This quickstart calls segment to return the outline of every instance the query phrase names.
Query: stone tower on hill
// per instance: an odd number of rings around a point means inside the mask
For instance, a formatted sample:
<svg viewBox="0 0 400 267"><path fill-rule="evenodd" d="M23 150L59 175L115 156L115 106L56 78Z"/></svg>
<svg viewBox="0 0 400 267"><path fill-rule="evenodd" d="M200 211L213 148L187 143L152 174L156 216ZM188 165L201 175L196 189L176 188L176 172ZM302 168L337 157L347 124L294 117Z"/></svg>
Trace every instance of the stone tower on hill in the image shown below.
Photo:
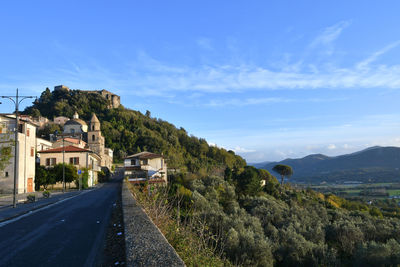
<svg viewBox="0 0 400 267"><path fill-rule="evenodd" d="M111 92L104 89L102 90L81 90L81 92L91 93L95 93L100 95L104 98L109 101L109 105L108 108L118 108L120 105L120 96L117 95ZM59 86L55 86L54 89L55 91L60 90L65 90L69 91L70 90L69 87L68 87L64 85L57 85Z"/></svg>

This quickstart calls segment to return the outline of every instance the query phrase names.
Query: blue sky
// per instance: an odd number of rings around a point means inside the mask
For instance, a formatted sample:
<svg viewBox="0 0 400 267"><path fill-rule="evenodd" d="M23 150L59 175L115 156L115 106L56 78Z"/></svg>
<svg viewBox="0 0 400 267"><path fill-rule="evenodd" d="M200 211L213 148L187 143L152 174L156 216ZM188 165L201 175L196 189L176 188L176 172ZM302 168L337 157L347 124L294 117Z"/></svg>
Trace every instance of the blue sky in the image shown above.
<svg viewBox="0 0 400 267"><path fill-rule="evenodd" d="M270 161L316 153L335 155L352 152L374 145L389 145L400 146L400 18L400 1L191 1L70 1L10 1L0 3L0 91L2 95L13 93L18 86L22 94L39 95L47 87L63 84L73 89L106 89L121 95L123 106L144 112L149 109L153 116L169 121L193 134L219 146L234 150L251 162ZM3 100L0 112L9 112L12 106Z"/></svg>

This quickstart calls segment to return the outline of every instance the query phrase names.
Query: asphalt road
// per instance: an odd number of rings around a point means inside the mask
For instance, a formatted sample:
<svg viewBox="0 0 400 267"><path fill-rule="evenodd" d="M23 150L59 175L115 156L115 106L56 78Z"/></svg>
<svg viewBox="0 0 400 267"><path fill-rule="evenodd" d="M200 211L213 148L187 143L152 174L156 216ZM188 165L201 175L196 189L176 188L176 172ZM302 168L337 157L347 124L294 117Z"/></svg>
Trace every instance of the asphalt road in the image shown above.
<svg viewBox="0 0 400 267"><path fill-rule="evenodd" d="M121 181L121 177L105 184L100 188L88 191L67 200L56 203L41 210L36 211L29 215L6 224L0 225L0 266L97 266L101 263L107 228L113 206L117 199Z"/></svg>

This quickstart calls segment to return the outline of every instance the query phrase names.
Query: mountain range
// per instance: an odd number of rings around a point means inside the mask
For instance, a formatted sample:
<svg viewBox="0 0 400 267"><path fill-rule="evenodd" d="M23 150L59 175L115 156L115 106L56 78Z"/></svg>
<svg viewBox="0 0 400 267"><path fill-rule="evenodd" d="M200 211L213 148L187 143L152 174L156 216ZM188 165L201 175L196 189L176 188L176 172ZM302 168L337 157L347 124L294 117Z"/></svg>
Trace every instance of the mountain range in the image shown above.
<svg viewBox="0 0 400 267"><path fill-rule="evenodd" d="M252 164L255 167L267 170L274 174L272 168L277 164L283 164L291 166L294 172L291 178L293 182L304 183L320 183L324 182L333 183L340 183L353 181L356 182L400 182L400 147L384 147L374 146L354 153L332 157L321 154L314 154L298 159L286 159L279 162L271 162Z"/></svg>

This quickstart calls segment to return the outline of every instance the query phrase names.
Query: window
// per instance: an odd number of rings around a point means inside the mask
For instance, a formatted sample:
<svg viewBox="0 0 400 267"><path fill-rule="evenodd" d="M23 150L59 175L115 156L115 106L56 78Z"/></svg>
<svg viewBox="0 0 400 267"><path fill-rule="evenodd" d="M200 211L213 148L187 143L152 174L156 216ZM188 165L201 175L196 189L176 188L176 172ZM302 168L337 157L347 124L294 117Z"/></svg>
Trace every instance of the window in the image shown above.
<svg viewBox="0 0 400 267"><path fill-rule="evenodd" d="M56 165L56 158L47 158L46 161L46 166L52 166Z"/></svg>
<svg viewBox="0 0 400 267"><path fill-rule="evenodd" d="M71 129L71 134L74 135L75 133L75 129Z"/></svg>
<svg viewBox="0 0 400 267"><path fill-rule="evenodd" d="M22 124L18 124L18 131L19 133L23 133L23 125Z"/></svg>
<svg viewBox="0 0 400 267"><path fill-rule="evenodd" d="M148 165L148 160L147 159L143 159L142 161L141 159L141 165Z"/></svg>
<svg viewBox="0 0 400 267"><path fill-rule="evenodd" d="M136 165L136 159L131 159L131 164L132 166Z"/></svg>
<svg viewBox="0 0 400 267"><path fill-rule="evenodd" d="M5 177L9 177L9 173L7 172L5 172Z"/></svg>
<svg viewBox="0 0 400 267"><path fill-rule="evenodd" d="M30 129L28 127L27 130L26 134L29 138L30 134Z"/></svg>
<svg viewBox="0 0 400 267"><path fill-rule="evenodd" d="M95 141L95 135L92 135L92 141Z"/></svg>
<svg viewBox="0 0 400 267"><path fill-rule="evenodd" d="M70 164L75 165L79 165L79 157L71 157L69 161Z"/></svg>
<svg viewBox="0 0 400 267"><path fill-rule="evenodd" d="M31 147L31 157L34 157L34 147Z"/></svg>

